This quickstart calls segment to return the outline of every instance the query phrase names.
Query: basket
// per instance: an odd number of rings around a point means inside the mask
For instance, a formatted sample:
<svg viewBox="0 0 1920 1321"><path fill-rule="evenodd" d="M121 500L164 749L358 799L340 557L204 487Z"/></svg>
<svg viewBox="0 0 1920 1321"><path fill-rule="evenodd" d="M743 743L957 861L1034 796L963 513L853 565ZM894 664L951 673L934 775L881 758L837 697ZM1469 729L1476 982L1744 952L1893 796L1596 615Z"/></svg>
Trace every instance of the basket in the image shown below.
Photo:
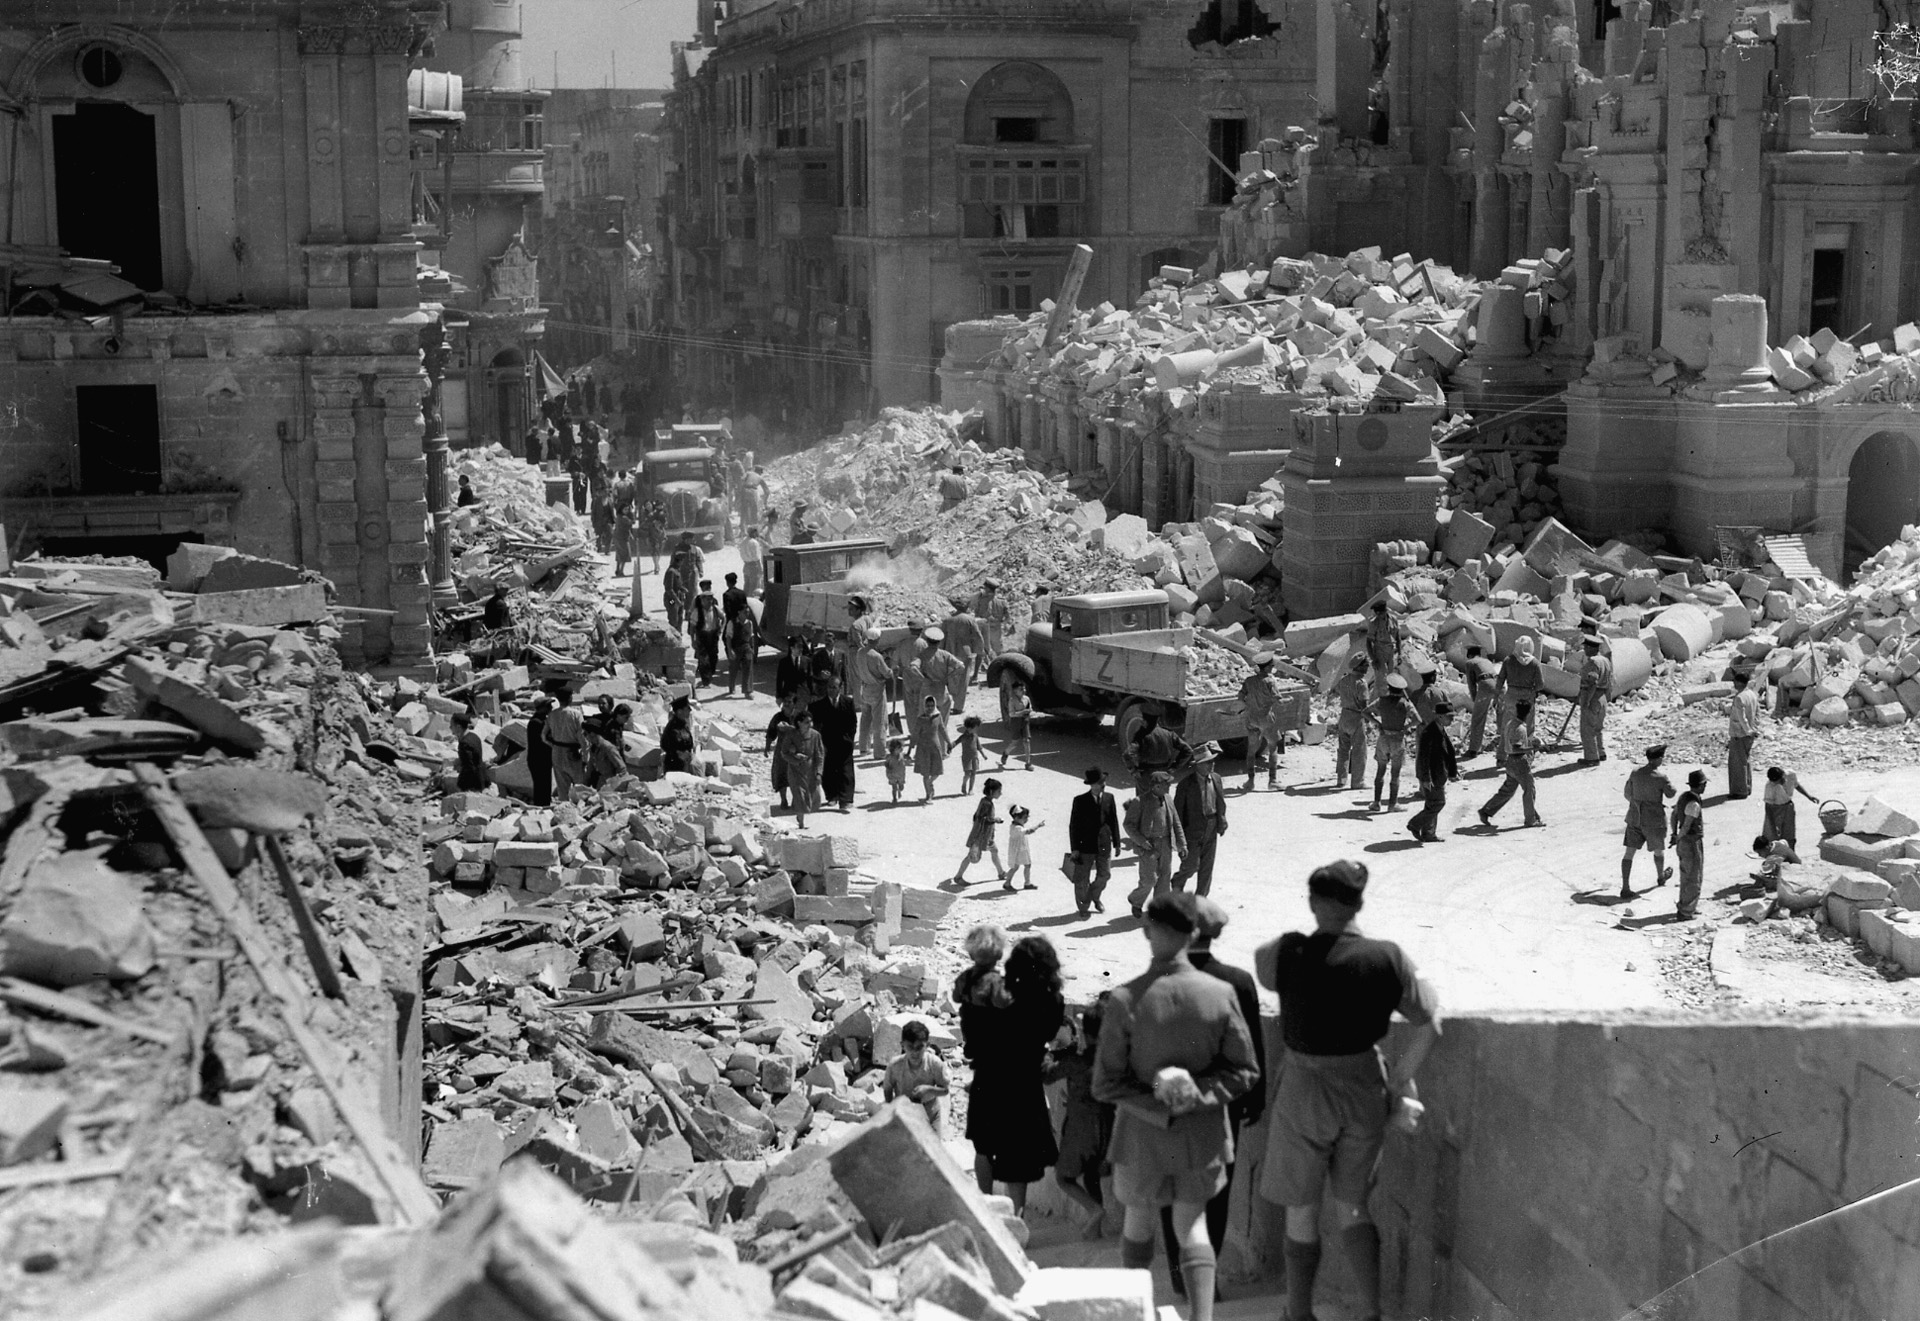
<svg viewBox="0 0 1920 1321"><path fill-rule="evenodd" d="M1829 800L1820 804L1818 818L1821 824L1824 836L1835 836L1845 831L1849 820L1849 812L1846 806L1834 800Z"/></svg>

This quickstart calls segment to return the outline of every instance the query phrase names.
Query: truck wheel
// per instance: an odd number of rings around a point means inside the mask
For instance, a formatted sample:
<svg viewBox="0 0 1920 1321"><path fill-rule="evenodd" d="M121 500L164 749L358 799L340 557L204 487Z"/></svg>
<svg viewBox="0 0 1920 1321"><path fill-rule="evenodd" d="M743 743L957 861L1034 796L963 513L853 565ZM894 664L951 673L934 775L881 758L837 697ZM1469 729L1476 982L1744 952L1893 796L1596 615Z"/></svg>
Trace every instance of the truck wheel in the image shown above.
<svg viewBox="0 0 1920 1321"><path fill-rule="evenodd" d="M1123 756L1130 745L1134 735L1144 722L1143 709L1144 703L1136 699L1129 699L1120 706L1114 715L1114 728L1117 745Z"/></svg>

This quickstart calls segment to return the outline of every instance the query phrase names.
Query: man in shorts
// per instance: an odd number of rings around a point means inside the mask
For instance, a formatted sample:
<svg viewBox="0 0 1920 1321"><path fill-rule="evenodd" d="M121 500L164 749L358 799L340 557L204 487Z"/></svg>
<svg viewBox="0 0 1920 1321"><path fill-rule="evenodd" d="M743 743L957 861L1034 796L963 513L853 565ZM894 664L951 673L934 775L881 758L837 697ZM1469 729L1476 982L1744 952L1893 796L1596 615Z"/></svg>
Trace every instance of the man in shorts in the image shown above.
<svg viewBox="0 0 1920 1321"><path fill-rule="evenodd" d="M1314 1281L1321 1255L1319 1235L1321 1190L1330 1183L1341 1244L1360 1295L1359 1318L1378 1321L1380 1234L1369 1218L1368 1204L1388 1124L1411 1132L1420 1113L1412 1079L1441 1032L1437 1001L1406 955L1394 943L1366 938L1354 924L1369 876L1365 865L1344 859L1319 868L1308 878L1309 902L1317 927L1312 934L1292 932L1256 951L1256 975L1280 997L1283 1055L1259 1193L1284 1207L1287 1321L1310 1321ZM1395 1010L1416 1027L1403 1052L1389 1069L1379 1049Z"/></svg>
<svg viewBox="0 0 1920 1321"><path fill-rule="evenodd" d="M1185 953L1197 923L1193 896L1170 891L1151 900L1142 926L1152 954L1149 970L1114 991L1104 1020L1094 1066L1093 1095L1117 1108L1108 1156L1114 1167L1113 1192L1125 1209L1121 1249L1123 1266L1137 1270L1151 1267L1159 1208L1170 1205L1191 1321L1212 1321L1217 1261L1204 1218L1207 1203L1225 1186L1234 1156L1229 1105L1254 1085L1259 1073L1250 1033L1229 983L1195 969Z"/></svg>
<svg viewBox="0 0 1920 1321"><path fill-rule="evenodd" d="M1664 849L1668 828L1665 800L1675 796L1675 789L1662 768L1668 746L1660 744L1645 749L1645 764L1629 774L1623 792L1627 802L1620 898L1628 901L1636 897L1630 883L1632 867L1636 853L1644 848L1652 852L1656 875L1656 886L1664 886L1672 873L1666 865Z"/></svg>

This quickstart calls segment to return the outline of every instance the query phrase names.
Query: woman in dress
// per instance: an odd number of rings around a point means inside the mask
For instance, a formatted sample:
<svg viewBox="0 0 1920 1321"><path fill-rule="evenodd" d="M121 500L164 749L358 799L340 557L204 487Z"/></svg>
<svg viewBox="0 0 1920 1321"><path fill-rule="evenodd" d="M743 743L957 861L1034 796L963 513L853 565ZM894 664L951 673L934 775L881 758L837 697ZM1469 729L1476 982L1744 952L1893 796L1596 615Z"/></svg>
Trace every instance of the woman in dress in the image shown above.
<svg viewBox="0 0 1920 1321"><path fill-rule="evenodd" d="M951 749L946 719L939 714L934 696L928 695L923 700L922 710L915 717L912 734L915 772L922 778L925 791L923 801L931 801L935 795L935 782L944 772L945 757Z"/></svg>
<svg viewBox="0 0 1920 1321"><path fill-rule="evenodd" d="M1063 1023L1064 1009L1059 957L1046 937L1035 935L1022 938L1006 957L1002 988L985 987L989 994L961 997L961 1023L966 1053L974 1067L966 1134L976 1153L975 1173L983 1189L1000 1182L1018 1212L1024 1208L1028 1183L1040 1180L1059 1155L1043 1085L1047 1050Z"/></svg>

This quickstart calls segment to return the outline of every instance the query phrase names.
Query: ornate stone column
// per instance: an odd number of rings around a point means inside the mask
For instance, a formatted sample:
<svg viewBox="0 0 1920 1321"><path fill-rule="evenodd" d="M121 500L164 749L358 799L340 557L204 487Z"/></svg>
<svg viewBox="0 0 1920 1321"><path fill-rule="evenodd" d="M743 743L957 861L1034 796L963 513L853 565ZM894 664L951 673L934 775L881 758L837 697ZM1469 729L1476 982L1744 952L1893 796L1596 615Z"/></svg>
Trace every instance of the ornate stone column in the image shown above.
<svg viewBox="0 0 1920 1321"><path fill-rule="evenodd" d="M428 579L435 607L445 608L458 602L451 567L451 525L453 510L450 483L450 449L441 407L441 389L447 355L443 324L437 317L421 329L423 365L429 382L421 404L424 428L422 446L426 468L426 491L431 533Z"/></svg>

